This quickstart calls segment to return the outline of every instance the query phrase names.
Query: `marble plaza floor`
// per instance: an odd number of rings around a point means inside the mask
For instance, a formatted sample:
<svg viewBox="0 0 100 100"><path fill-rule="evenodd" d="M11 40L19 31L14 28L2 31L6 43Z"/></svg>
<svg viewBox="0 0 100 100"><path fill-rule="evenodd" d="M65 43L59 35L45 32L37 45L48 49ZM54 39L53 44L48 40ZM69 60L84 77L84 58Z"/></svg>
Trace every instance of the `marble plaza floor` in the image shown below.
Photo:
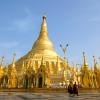
<svg viewBox="0 0 100 100"><path fill-rule="evenodd" d="M0 92L0 100L100 100L100 93L80 93L79 96L76 96L72 97L67 94L69 93L24 93L20 92L22 93L16 92Z"/></svg>

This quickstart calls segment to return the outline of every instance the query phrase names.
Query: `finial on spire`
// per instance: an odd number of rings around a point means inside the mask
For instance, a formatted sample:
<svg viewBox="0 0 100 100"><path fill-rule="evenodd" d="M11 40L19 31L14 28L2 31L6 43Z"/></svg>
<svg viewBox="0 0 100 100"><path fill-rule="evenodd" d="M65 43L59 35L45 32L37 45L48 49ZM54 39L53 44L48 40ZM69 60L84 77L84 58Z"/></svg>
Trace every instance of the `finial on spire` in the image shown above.
<svg viewBox="0 0 100 100"><path fill-rule="evenodd" d="M83 52L84 63L84 67L85 66L89 65L87 64L87 60L85 54L85 52Z"/></svg>
<svg viewBox="0 0 100 100"><path fill-rule="evenodd" d="M45 11L43 14L43 18L46 18L47 13Z"/></svg>
<svg viewBox="0 0 100 100"><path fill-rule="evenodd" d="M94 60L94 66L96 63L96 58L97 57L93 56Z"/></svg>
<svg viewBox="0 0 100 100"><path fill-rule="evenodd" d="M43 19L40 32L41 34L39 35L43 36L47 36L48 34L47 29L46 16L43 16Z"/></svg>
<svg viewBox="0 0 100 100"><path fill-rule="evenodd" d="M94 56L93 55L94 61L94 68L97 69L98 68L97 65L96 57Z"/></svg>
<svg viewBox="0 0 100 100"><path fill-rule="evenodd" d="M83 57L85 57L85 52L83 52Z"/></svg>
<svg viewBox="0 0 100 100"><path fill-rule="evenodd" d="M13 54L13 59L12 64L14 64L15 63L16 53Z"/></svg>
<svg viewBox="0 0 100 100"><path fill-rule="evenodd" d="M43 19L46 19L46 15L45 16L44 14Z"/></svg>

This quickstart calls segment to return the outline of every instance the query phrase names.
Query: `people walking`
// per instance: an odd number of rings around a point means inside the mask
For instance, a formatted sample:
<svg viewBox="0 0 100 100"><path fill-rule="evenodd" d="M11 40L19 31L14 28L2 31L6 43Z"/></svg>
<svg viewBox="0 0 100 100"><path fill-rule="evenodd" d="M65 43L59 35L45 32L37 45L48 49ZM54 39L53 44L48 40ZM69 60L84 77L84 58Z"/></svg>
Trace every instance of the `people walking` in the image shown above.
<svg viewBox="0 0 100 100"><path fill-rule="evenodd" d="M68 86L68 93L71 95L69 96L73 96L73 83L71 81L70 84Z"/></svg>
<svg viewBox="0 0 100 100"><path fill-rule="evenodd" d="M75 84L73 86L73 94L78 96L78 87L75 81Z"/></svg>

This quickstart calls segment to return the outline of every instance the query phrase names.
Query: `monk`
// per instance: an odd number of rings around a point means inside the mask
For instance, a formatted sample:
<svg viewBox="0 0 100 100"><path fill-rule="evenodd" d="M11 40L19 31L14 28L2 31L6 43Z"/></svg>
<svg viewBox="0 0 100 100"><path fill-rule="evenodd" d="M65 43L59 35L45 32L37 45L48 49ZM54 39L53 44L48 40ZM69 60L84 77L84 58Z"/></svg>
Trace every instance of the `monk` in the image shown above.
<svg viewBox="0 0 100 100"><path fill-rule="evenodd" d="M73 95L73 85L71 81L70 84L68 86L68 93L71 95Z"/></svg>
<svg viewBox="0 0 100 100"><path fill-rule="evenodd" d="M78 87L75 81L75 84L73 86L73 94L78 96Z"/></svg>

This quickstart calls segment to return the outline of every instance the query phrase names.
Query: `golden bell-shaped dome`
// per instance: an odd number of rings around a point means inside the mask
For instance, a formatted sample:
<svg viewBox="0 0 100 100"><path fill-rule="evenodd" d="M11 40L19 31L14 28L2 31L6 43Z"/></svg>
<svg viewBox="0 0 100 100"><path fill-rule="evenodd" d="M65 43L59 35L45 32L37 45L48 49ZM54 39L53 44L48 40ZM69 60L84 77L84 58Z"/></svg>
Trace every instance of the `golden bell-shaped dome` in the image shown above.
<svg viewBox="0 0 100 100"><path fill-rule="evenodd" d="M40 32L38 39L36 40L32 48L32 52L36 54L36 53L46 55L44 54L49 55L56 55L57 56L56 52L54 52L54 50L53 45L48 36L47 25L46 20L46 16L43 16L43 19Z"/></svg>
<svg viewBox="0 0 100 100"><path fill-rule="evenodd" d="M56 63L57 61L57 57L59 58L59 62L62 62L63 60L55 51L52 43L49 38L47 29L46 16L43 16L41 27L39 36L33 45L32 49L24 56L19 59L16 63L17 70L21 70L22 64L23 66L23 61L25 62L25 66L29 66L27 64L31 62L34 64L32 65L37 67L36 68L34 67L35 69L39 68L36 66L39 66L41 59L43 56L45 63L46 61L49 62L50 65L52 61Z"/></svg>

